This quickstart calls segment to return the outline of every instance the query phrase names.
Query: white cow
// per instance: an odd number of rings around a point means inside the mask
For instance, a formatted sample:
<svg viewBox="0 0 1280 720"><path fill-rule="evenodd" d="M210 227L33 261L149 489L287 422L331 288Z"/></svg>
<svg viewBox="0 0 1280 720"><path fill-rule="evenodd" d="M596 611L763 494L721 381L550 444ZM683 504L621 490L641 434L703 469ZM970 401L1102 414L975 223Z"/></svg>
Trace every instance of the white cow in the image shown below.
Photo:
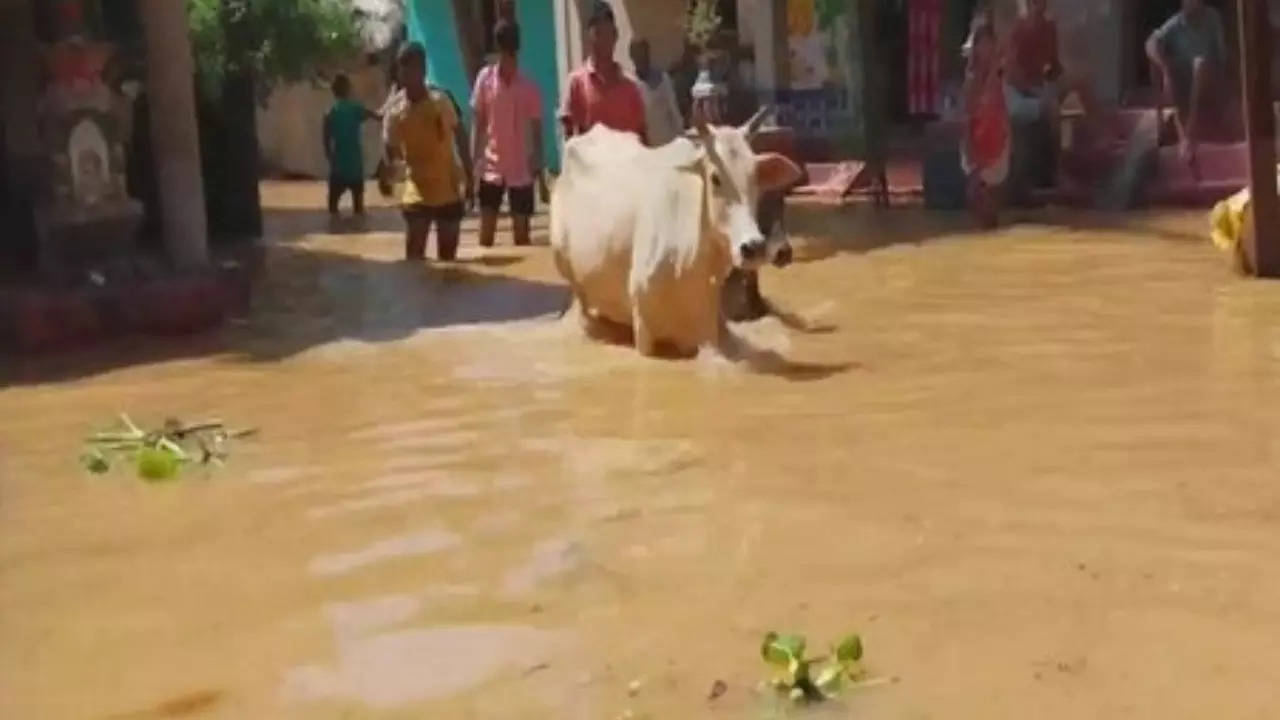
<svg viewBox="0 0 1280 720"><path fill-rule="evenodd" d="M660 148L645 148L635 136L599 126L566 142L562 171L551 197L551 243L558 269L571 287L576 312L590 335L600 334L601 326L630 327L637 350L646 356L663 355L694 356L702 346L719 342L726 325L721 312L721 286L732 267L753 270L771 260L772 245L762 234L755 218L759 192L791 186L802 173L794 163L778 153L755 154L748 143L764 114L763 110L742 128L700 127L694 138L681 137Z"/></svg>

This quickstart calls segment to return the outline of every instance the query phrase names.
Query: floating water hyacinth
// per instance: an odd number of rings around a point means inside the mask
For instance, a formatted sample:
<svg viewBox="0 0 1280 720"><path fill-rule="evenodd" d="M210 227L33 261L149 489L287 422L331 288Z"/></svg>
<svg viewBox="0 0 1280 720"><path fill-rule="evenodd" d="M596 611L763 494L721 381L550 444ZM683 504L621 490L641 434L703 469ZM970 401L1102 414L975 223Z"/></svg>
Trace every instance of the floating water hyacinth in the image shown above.
<svg viewBox="0 0 1280 720"><path fill-rule="evenodd" d="M166 419L160 429L147 431L135 424L128 415L121 413L116 429L92 434L85 440L88 446L80 461L88 473L105 474L121 461L134 464L139 478L149 482L161 482L176 478L184 467L191 465L221 466L227 458L229 442L256 434L256 429L228 430L220 419L187 424L175 418Z"/></svg>
<svg viewBox="0 0 1280 720"><path fill-rule="evenodd" d="M857 683L865 678L865 672L860 663L863 652L861 638L856 634L850 634L831 649L829 654L815 657L805 657L807 639L802 635L771 632L765 636L761 646L761 656L776 672L771 684L780 693L797 702L815 702L837 697L847 680Z"/></svg>

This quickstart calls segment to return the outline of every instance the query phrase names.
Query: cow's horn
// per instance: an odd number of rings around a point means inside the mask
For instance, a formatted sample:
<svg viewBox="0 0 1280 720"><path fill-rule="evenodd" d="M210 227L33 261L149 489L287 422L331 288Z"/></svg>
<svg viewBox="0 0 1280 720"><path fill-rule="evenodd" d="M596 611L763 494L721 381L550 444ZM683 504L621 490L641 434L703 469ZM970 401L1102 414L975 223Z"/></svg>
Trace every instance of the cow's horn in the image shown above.
<svg viewBox="0 0 1280 720"><path fill-rule="evenodd" d="M764 105L758 109L754 115L742 126L742 130L749 138L755 135L758 131L764 120L773 112L774 108L769 105Z"/></svg>

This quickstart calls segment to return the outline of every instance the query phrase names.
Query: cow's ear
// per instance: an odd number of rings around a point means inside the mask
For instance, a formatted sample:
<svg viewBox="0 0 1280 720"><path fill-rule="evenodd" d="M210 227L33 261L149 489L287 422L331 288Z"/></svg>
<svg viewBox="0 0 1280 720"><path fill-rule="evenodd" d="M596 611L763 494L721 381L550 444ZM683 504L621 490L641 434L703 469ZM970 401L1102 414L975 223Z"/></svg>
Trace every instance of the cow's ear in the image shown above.
<svg viewBox="0 0 1280 720"><path fill-rule="evenodd" d="M765 153L756 156L756 164L757 184L762 191L771 191L787 189L800 180L803 174L801 169L792 161L785 156L777 153Z"/></svg>

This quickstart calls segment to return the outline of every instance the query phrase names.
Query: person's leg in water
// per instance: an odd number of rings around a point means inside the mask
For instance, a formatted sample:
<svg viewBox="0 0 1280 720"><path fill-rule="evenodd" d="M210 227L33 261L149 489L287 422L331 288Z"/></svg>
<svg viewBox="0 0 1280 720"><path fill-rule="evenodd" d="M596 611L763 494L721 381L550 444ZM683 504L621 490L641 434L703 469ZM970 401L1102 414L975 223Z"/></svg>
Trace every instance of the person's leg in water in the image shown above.
<svg viewBox="0 0 1280 720"><path fill-rule="evenodd" d="M355 214L359 217L363 217L365 214L364 198L365 184L363 180L352 182L350 189L352 196L353 207Z"/></svg>
<svg viewBox="0 0 1280 720"><path fill-rule="evenodd" d="M998 226L1000 205L1000 187L988 184L984 179L982 171L977 171L970 174L968 186L968 201L971 213L977 226L982 229L993 229Z"/></svg>
<svg viewBox="0 0 1280 720"><path fill-rule="evenodd" d="M514 245L519 246L527 246L531 244L531 220L534 210L534 188L532 184L524 187L514 187L509 189L508 197L512 218L514 234Z"/></svg>
<svg viewBox="0 0 1280 720"><path fill-rule="evenodd" d="M481 210L479 244L483 247L493 247L495 240L497 223L504 192L503 186L486 182L482 180L479 186L478 199Z"/></svg>
<svg viewBox="0 0 1280 720"><path fill-rule="evenodd" d="M440 261L451 261L456 259L460 238L461 221L464 215L464 210L461 201L453 204L436 209L437 255Z"/></svg>
<svg viewBox="0 0 1280 720"><path fill-rule="evenodd" d="M426 243L432 224L432 217L428 212L422 209L405 210L406 228L405 259L412 261L420 261L425 259Z"/></svg>
<svg viewBox="0 0 1280 720"><path fill-rule="evenodd" d="M460 236L460 220L440 220L437 224L437 251L438 259L442 261L452 261L456 259Z"/></svg>
<svg viewBox="0 0 1280 720"><path fill-rule="evenodd" d="M336 177L330 176L328 183L328 200L327 204L330 215L336 217L339 213L339 207L342 196L345 191L345 186Z"/></svg>

